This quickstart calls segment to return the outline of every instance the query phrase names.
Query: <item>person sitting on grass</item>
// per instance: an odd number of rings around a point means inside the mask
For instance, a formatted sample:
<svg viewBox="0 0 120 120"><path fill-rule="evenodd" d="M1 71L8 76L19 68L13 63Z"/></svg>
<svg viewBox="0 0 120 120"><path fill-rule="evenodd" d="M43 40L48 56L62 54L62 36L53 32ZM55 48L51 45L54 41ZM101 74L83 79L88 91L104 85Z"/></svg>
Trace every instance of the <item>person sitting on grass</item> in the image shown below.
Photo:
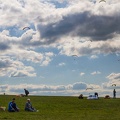
<svg viewBox="0 0 120 120"><path fill-rule="evenodd" d="M19 112L19 108L17 106L15 102L15 98L14 97L10 103L9 101L8 107L8 111L11 112Z"/></svg>
<svg viewBox="0 0 120 120"><path fill-rule="evenodd" d="M32 105L29 98L28 100L27 98L27 101L25 105L25 111L37 112L39 110L36 110L36 109L32 107Z"/></svg>
<svg viewBox="0 0 120 120"><path fill-rule="evenodd" d="M81 99L83 99L83 94L80 94L78 98Z"/></svg>

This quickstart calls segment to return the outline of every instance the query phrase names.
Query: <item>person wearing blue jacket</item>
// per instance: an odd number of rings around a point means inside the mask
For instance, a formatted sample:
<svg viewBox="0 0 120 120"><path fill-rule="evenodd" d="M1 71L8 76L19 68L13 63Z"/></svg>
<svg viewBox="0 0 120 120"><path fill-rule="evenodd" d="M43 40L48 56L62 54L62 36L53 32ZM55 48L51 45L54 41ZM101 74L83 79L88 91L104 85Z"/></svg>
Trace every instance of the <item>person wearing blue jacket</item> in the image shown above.
<svg viewBox="0 0 120 120"><path fill-rule="evenodd" d="M8 111L11 112L19 112L19 108L17 106L15 102L15 98L13 98L12 101L9 102L8 107Z"/></svg>

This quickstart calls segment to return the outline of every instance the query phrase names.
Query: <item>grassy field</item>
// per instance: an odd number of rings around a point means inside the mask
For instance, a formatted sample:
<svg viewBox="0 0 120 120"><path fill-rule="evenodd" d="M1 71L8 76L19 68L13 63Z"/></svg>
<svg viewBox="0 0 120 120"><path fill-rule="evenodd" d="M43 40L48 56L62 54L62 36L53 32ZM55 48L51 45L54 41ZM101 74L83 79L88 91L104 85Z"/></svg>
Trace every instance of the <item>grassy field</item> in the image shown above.
<svg viewBox="0 0 120 120"><path fill-rule="evenodd" d="M20 112L10 113L6 110L7 111L0 111L0 120L4 119L11 120L120 120L120 98L114 99L107 99L101 98L98 100L87 100L86 98L82 99L78 99L77 97L73 97L53 96L29 96L34 107L40 111L38 112L28 112L24 111L24 107L26 102L27 97L20 97L10 96L4 95L6 96L1 95L0 98L0 105L7 107L9 102L14 97L16 98L16 102L19 108L20 108Z"/></svg>

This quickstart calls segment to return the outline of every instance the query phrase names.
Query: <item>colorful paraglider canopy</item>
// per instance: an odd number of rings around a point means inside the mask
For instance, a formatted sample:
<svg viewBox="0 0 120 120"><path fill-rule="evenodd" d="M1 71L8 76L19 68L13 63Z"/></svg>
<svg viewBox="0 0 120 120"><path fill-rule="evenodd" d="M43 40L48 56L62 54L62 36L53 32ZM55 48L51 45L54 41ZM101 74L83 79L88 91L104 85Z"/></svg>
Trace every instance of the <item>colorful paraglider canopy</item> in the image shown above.
<svg viewBox="0 0 120 120"><path fill-rule="evenodd" d="M30 27L24 27L23 30L28 29L30 29Z"/></svg>

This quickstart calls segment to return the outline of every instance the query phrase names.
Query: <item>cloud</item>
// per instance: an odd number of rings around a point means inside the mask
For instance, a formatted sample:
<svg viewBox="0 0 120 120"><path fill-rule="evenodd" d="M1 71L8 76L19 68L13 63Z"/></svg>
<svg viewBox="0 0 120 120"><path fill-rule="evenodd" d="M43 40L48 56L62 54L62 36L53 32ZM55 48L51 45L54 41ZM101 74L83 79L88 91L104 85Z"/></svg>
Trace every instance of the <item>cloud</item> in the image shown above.
<svg viewBox="0 0 120 120"><path fill-rule="evenodd" d="M36 1L26 1L26 2L18 0L18 1L14 0L13 5L9 4L9 1L2 1L1 4L1 9L5 11L1 13L2 19L1 17L1 23L0 21L3 30L8 29L9 31L6 36L4 34L4 39L10 44L2 43L1 48L3 50L7 50L11 48L9 47L19 46L23 48L25 47L29 48L30 47L38 47L46 45L52 45L57 48L58 43L60 46L62 40L68 36L72 38L78 37L78 39L88 39L94 41L104 41L103 43L99 42L95 43L93 41L92 45L89 45L89 43L85 41L83 44L76 42L74 47L73 45L72 45L67 48L65 48L65 47L67 40L64 40L63 47L62 46L60 50L61 54L63 52L67 55L70 53L66 52L69 50L69 52L74 48L75 53L79 56L81 56L91 54L110 53L115 52L119 52L119 42L114 40L118 39L117 38L118 33L119 35L119 20L120 16L118 14L116 9L114 8L119 8L119 3L120 2L114 4L113 5L111 1L112 7L113 8L108 11L109 5L108 3L106 3L104 8L100 8L100 4L94 4L91 2L87 1L83 1L81 2L77 0L73 2L74 1L66 1L65 5L66 4L68 4L61 9L55 7L55 3L52 1L45 1L47 2L35 0ZM23 26L30 26L31 28L30 30L26 32L22 31ZM17 32L14 35L13 28L16 28ZM35 9L32 8L33 4L35 8L39 8L39 11ZM47 13L48 10L52 12ZM19 35L19 39L17 36L15 35ZM13 35L17 37L10 36ZM118 43L117 45L114 43ZM105 22L108 21L109 19L109 22ZM8 22L11 21L11 23Z"/></svg>
<svg viewBox="0 0 120 120"><path fill-rule="evenodd" d="M99 71L95 71L90 74L94 75L101 74L101 72Z"/></svg>
<svg viewBox="0 0 120 120"><path fill-rule="evenodd" d="M40 66L47 66L51 61L51 57L55 56L54 55L54 53L52 52L46 52L44 55L43 60L41 62Z"/></svg>
<svg viewBox="0 0 120 120"><path fill-rule="evenodd" d="M112 15L108 14L102 14L104 13L97 15L94 10L94 12L92 11L92 7L95 7L96 9L96 6L89 5L90 9L89 11L85 10L80 10L80 12L73 11L72 12L68 14L64 14L60 20L56 22L52 23L48 23L47 25L43 25L39 24L38 25L37 27L41 35L41 39L42 38L46 39L48 43L54 42L61 38L62 37L69 35L72 36L86 37L90 37L92 41L93 40L97 41L102 40L107 40L113 38L115 34L113 33L118 32L119 32L119 28L117 24L119 24L119 22L120 16L117 16L117 11L112 10L113 14ZM66 12L67 10L71 9L72 10L72 7L68 8L66 8ZM99 8L97 8L98 10L96 11L100 11ZM106 5L106 8L104 8L105 10L108 6ZM104 12L108 13L105 11L104 11ZM106 21L110 20L109 21L109 22ZM50 40L50 41L48 40L49 38ZM111 28L113 29L108 29Z"/></svg>
<svg viewBox="0 0 120 120"><path fill-rule="evenodd" d="M0 43L0 51L1 51L5 50L10 49L10 46L9 46L4 43Z"/></svg>
<svg viewBox="0 0 120 120"><path fill-rule="evenodd" d="M5 93L5 92L8 87L8 85L1 85L0 87L0 91L1 93Z"/></svg>
<svg viewBox="0 0 120 120"><path fill-rule="evenodd" d="M115 86L113 86L111 85L116 84L116 87L114 88L118 88L119 90L120 86L120 73L112 73L110 74L106 77L109 81L108 82L103 84L104 87L107 88L105 87L112 88Z"/></svg>
<svg viewBox="0 0 120 120"><path fill-rule="evenodd" d="M95 92L99 92L98 93L101 98L102 95L102 97L106 95L106 94L110 94L108 95L112 96L112 90L110 89L104 88L106 87L101 87L100 85L90 84L85 83L81 82L79 82L75 83L66 85L59 85L53 86L53 85L37 84L26 84L12 85L8 84L10 85L5 84L7 85L1 85L0 87L0 91L1 95L3 93L9 94L7 95L13 94L15 95L20 94L24 94L24 88L28 89L30 93L30 95L54 95L67 96L65 95L70 96L68 95L75 96L79 96L80 92L81 93L85 96L87 96L90 94L88 93L94 94ZM116 89L117 93L117 97L120 97L119 90L120 89ZM87 90L85 89L89 87L91 87L94 89L92 90Z"/></svg>
<svg viewBox="0 0 120 120"><path fill-rule="evenodd" d="M112 73L110 74L106 77L109 81L102 84L102 87L105 89L114 89L112 88L116 89L120 89L120 73ZM112 85L115 84L116 84L116 86Z"/></svg>
<svg viewBox="0 0 120 120"><path fill-rule="evenodd" d="M81 76L85 75L85 73L83 72L81 72L80 75Z"/></svg>
<svg viewBox="0 0 120 120"><path fill-rule="evenodd" d="M0 72L0 76L4 76L17 77L30 76L33 77L31 76L36 76L36 72L35 74L34 69L33 67L24 65L22 62L16 60L16 61L7 56L1 56L0 63L0 69L1 67Z"/></svg>
<svg viewBox="0 0 120 120"><path fill-rule="evenodd" d="M86 89L87 87L86 83L78 82L73 84L73 89L76 90L82 89Z"/></svg>
<svg viewBox="0 0 120 120"><path fill-rule="evenodd" d="M46 77L42 76L38 76L43 79Z"/></svg>
<svg viewBox="0 0 120 120"><path fill-rule="evenodd" d="M62 62L63 63L59 63L59 66L65 66L66 64Z"/></svg>
<svg viewBox="0 0 120 120"><path fill-rule="evenodd" d="M11 62L5 57L2 58L1 56L0 61L0 68L5 68L10 66Z"/></svg>
<svg viewBox="0 0 120 120"><path fill-rule="evenodd" d="M119 15L120 7L120 0L109 0L104 4L99 4L98 1L93 3L88 0L67 0L63 1L49 0L9 0L0 0L0 17L1 15L0 24L0 71L0 76L8 76L12 78L17 77L36 77L37 75L35 66L40 66L44 67L49 65L53 59L56 51L61 55L70 56L74 54L79 57L84 56L91 56L91 59L95 59L100 54L109 54L114 53L118 55L120 54L120 42L119 38L120 28L120 13ZM46 85L28 85L28 90L29 88L31 94L59 95L77 95L81 92L82 93L89 94L83 90L90 85L86 83L79 82L68 85L60 85L56 86ZM119 83L120 77L119 73L112 73L107 76L109 82L103 84L103 88L101 88L96 85L91 85L95 90L99 88L100 95L110 93L111 84L116 83L119 89ZM23 93L23 89L27 85L21 84L19 85L10 85L2 86L0 90L2 94L2 92L6 91L11 94ZM91 75L101 74L101 71L94 71ZM24 26L28 26L31 28L28 30L23 30ZM65 65L64 61L63 63L58 64L61 65ZM80 73L81 76L86 73Z"/></svg>
<svg viewBox="0 0 120 120"><path fill-rule="evenodd" d="M27 70L29 71L25 70L18 70L16 71L11 73L10 76L11 77L24 77L28 76L31 77L35 77L36 75L36 73L30 73L34 71L32 70ZM30 67L29 66L29 68L30 68Z"/></svg>
<svg viewBox="0 0 120 120"><path fill-rule="evenodd" d="M109 79L110 80L120 80L120 73L112 73L106 77Z"/></svg>
<svg viewBox="0 0 120 120"><path fill-rule="evenodd" d="M97 55L93 55L89 58L91 59L95 59L99 57Z"/></svg>

